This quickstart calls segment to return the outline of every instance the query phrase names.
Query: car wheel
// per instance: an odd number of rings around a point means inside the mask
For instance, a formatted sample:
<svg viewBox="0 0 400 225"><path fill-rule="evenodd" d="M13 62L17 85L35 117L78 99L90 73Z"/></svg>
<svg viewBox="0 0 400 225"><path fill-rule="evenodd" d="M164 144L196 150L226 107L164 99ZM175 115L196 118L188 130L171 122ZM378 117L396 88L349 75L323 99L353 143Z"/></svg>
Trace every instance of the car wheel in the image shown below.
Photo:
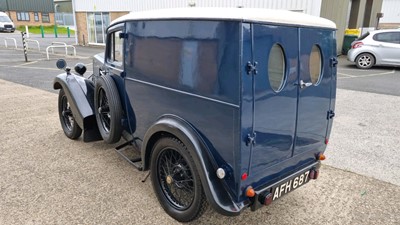
<svg viewBox="0 0 400 225"><path fill-rule="evenodd" d="M375 59L374 56L368 53L363 53L359 55L358 55L356 59L356 66L361 69L368 69L372 67L375 63Z"/></svg>
<svg viewBox="0 0 400 225"><path fill-rule="evenodd" d="M101 135L104 141L109 144L118 142L120 140L122 132L122 127L121 123L122 115L122 108L118 91L114 81L111 76L105 75L100 77L96 80L95 89L95 113L98 126Z"/></svg>
<svg viewBox="0 0 400 225"><path fill-rule="evenodd" d="M63 89L61 89L59 93L58 104L58 109L60 122L63 130L66 136L71 139L76 139L80 137L82 133L82 129L79 126L75 120L71 110L70 105Z"/></svg>
<svg viewBox="0 0 400 225"><path fill-rule="evenodd" d="M181 142L174 138L161 138L154 146L151 159L151 177L154 191L161 205L168 214L175 219L181 222L188 222L196 219L206 211L208 205L202 186L198 171L187 147Z"/></svg>

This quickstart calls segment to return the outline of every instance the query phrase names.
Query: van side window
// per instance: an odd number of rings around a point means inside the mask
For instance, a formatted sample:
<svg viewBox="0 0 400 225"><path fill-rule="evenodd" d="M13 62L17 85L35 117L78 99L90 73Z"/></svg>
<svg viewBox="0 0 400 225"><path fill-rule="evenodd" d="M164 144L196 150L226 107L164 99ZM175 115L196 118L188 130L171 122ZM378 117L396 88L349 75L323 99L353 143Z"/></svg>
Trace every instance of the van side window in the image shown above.
<svg viewBox="0 0 400 225"><path fill-rule="evenodd" d="M316 45L313 45L312 49L311 49L309 66L310 76L312 84L314 84L314 85L318 83L322 74L322 57L320 48Z"/></svg>
<svg viewBox="0 0 400 225"><path fill-rule="evenodd" d="M123 58L123 39L120 38L121 31L117 31L115 32L114 32L109 35L110 41L109 45L110 47L109 55L107 57L107 61L114 63L118 63L117 64L122 66Z"/></svg>
<svg viewBox="0 0 400 225"><path fill-rule="evenodd" d="M271 88L276 92L278 92L283 88L285 79L285 74L286 68L285 57L283 49L279 44L274 44L271 49L270 51L268 63L268 77L270 84Z"/></svg>

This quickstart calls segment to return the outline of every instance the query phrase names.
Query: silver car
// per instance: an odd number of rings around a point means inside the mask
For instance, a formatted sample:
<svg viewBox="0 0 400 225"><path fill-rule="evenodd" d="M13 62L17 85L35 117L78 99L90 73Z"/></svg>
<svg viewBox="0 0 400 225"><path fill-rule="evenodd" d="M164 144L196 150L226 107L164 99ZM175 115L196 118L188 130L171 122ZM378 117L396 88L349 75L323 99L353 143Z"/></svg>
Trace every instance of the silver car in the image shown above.
<svg viewBox="0 0 400 225"><path fill-rule="evenodd" d="M400 29L388 29L386 30L379 30L368 32L363 35L357 39L351 44L351 48L348 52L347 59L350 61L355 62L357 67L361 69L368 69L375 65L400 66Z"/></svg>

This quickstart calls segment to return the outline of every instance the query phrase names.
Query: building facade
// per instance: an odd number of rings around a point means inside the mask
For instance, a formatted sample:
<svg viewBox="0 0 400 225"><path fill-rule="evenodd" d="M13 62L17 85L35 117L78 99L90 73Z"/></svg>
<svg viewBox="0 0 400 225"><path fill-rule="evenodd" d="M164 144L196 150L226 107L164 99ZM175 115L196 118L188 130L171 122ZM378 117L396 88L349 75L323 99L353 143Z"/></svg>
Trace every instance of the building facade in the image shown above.
<svg viewBox="0 0 400 225"><path fill-rule="evenodd" d="M10 17L13 21L16 26L29 25L37 26L40 25L48 26L50 25L54 25L54 4L53 0L0 0L0 11L6 12Z"/></svg>
<svg viewBox="0 0 400 225"><path fill-rule="evenodd" d="M383 28L400 28L400 1L398 0L384 0L382 6L383 17L380 20L380 27Z"/></svg>
<svg viewBox="0 0 400 225"><path fill-rule="evenodd" d="M286 9L309 14L319 16L321 4L322 0L237 0L138 0L134 1L130 0L120 0L112 2L112 4L107 0L88 0L82 1L76 0L72 0L74 11L76 15L76 19L78 38L78 44L85 44L96 45L98 44L103 45L105 40L105 30L111 21L130 12L135 12L156 9L186 7L236 7Z"/></svg>
<svg viewBox="0 0 400 225"><path fill-rule="evenodd" d="M344 32L346 28L374 27L377 23L377 15L381 10L383 0L280 0L134 0L123 0L113 1L111 5L109 0L88 0L82 1L76 0L72 0L73 6L76 16L76 20L79 44L104 44L105 40L105 30L111 21L129 12L135 12L155 9L185 7L236 7L257 8L284 9L322 17L329 19L335 22L338 28L337 35L338 49L341 49L344 37Z"/></svg>

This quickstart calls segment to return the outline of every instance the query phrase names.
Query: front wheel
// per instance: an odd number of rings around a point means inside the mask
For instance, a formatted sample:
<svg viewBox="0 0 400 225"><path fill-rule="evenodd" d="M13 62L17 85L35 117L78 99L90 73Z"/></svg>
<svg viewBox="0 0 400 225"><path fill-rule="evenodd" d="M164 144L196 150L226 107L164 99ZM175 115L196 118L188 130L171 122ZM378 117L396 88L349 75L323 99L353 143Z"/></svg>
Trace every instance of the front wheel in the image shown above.
<svg viewBox="0 0 400 225"><path fill-rule="evenodd" d="M58 109L60 122L63 130L66 136L71 139L76 139L80 137L82 132L82 130L79 126L75 120L71 110L70 105L63 89L61 89L59 93L58 104Z"/></svg>
<svg viewBox="0 0 400 225"><path fill-rule="evenodd" d="M168 214L175 219L181 222L188 222L194 220L203 214L207 208L207 203L199 175L190 152L184 144L175 138L161 138L154 146L151 159L151 177L154 191L161 205Z"/></svg>
<svg viewBox="0 0 400 225"><path fill-rule="evenodd" d="M358 55L356 59L356 66L361 69L368 69L372 67L375 63L375 59L374 56L368 53L363 53L359 55Z"/></svg>

